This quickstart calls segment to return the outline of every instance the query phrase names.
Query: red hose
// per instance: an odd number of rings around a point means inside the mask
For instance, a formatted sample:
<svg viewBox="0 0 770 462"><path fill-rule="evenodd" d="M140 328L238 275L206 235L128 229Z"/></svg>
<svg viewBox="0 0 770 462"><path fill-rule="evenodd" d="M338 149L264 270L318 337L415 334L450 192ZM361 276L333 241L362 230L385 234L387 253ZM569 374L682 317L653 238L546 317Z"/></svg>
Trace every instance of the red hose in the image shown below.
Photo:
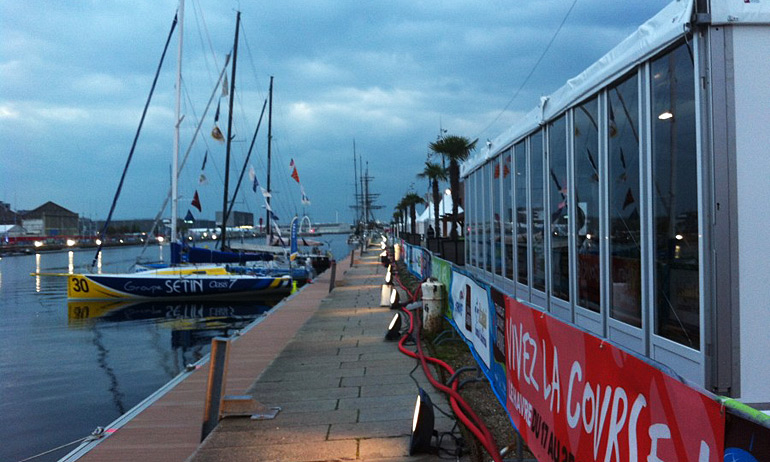
<svg viewBox="0 0 770 462"><path fill-rule="evenodd" d="M460 420L474 435L478 439L495 462L501 462L502 459L496 447L493 436L483 422L461 396L457 390L457 381L453 382L451 389L435 379L428 367L428 361L445 369L450 375L454 375L454 369L442 360L425 355L422 349L419 332L420 326L420 319L415 320L411 311L401 308L410 317L410 330L399 340L398 347L401 352L409 356L420 360L426 376L431 384L438 389L449 395L451 407ZM421 285L412 293L402 284L396 270L392 266L391 270L397 283L407 294L411 302L416 301L418 295L421 290ZM415 353L407 349L403 345L407 337L415 331L415 324L417 328L414 337L419 352Z"/></svg>

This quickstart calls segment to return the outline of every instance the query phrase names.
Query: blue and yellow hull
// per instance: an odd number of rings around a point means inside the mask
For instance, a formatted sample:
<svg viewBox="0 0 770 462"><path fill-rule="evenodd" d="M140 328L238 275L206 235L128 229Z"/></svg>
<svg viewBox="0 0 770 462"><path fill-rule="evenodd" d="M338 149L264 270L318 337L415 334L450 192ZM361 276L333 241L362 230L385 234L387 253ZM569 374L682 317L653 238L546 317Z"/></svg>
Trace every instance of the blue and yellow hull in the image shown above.
<svg viewBox="0 0 770 462"><path fill-rule="evenodd" d="M187 274L181 275L131 273L133 274L73 274L68 277L68 299L80 300L141 299L207 299L240 298L270 294L287 294L291 291L292 281L289 277L256 276L248 275Z"/></svg>

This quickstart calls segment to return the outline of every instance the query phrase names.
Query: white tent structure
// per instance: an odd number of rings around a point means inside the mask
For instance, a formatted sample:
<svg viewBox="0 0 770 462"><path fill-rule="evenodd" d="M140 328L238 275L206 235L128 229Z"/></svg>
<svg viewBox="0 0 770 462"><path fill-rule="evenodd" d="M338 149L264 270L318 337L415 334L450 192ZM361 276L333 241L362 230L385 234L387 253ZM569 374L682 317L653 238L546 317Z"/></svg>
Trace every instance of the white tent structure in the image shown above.
<svg viewBox="0 0 770 462"><path fill-rule="evenodd" d="M427 234L428 228L434 224L434 211L433 202L429 202L427 208L420 214L416 217L416 232L423 235ZM452 206L453 204L451 194L445 194L439 204L439 218L442 229L440 236L447 236L449 233L449 224L442 223L443 217L452 213ZM463 213L462 207L458 206L458 213ZM461 224L458 224L458 234L461 230L459 228Z"/></svg>

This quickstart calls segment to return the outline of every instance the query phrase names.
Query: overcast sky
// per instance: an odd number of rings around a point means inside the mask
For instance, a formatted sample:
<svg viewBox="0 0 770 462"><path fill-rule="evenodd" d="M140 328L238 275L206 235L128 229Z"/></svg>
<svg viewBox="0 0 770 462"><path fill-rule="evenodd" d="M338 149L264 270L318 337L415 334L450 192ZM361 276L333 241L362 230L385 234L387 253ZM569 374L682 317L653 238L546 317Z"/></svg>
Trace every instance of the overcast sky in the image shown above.
<svg viewBox="0 0 770 462"><path fill-rule="evenodd" d="M537 105L540 96L549 94L590 65L668 3L663 0L632 1L588 0L572 0L414 1L279 1L275 2L191 0L186 3L183 60L182 152L187 148L233 42L236 8L243 12L237 66L230 194L244 161L272 75L274 80L272 185L275 211L284 223L301 210L299 187L290 177L289 160L295 159L300 180L312 204L304 209L314 221L351 221L354 190L353 143L373 179L369 190L380 194L378 219L390 220L395 204L410 189L422 195L428 192L427 182L416 178L440 129L469 138L492 139ZM119 182L178 3L168 0L97 1L0 1L0 199L16 210L34 208L50 200L89 219L105 219ZM175 32L115 213L115 218L149 218L155 216L170 185L178 37ZM225 146L210 137L218 94L203 123L187 165L180 175L179 212L183 217L198 190L203 212L192 209L196 217L210 219L222 208ZM250 162L263 186L266 182L267 121L260 128ZM262 215L262 199L245 186L239 194L235 209ZM219 127L226 132L228 105L222 98ZM566 21L539 65L535 65L566 16ZM209 183L198 184L205 152L209 153L204 173Z"/></svg>

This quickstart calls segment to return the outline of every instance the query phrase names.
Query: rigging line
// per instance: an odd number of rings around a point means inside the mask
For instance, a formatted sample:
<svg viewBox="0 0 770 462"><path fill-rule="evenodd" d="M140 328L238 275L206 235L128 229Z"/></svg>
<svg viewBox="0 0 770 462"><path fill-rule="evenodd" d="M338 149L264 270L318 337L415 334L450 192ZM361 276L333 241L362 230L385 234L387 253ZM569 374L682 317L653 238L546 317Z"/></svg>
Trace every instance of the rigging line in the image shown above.
<svg viewBox="0 0 770 462"><path fill-rule="evenodd" d="M485 128L481 130L475 138L480 138L482 134L488 130L496 122L497 122L502 115L510 106L524 88L547 53L558 35L576 4L578 0L573 0L573 2L542 53L518 89L498 114Z"/></svg>
<svg viewBox="0 0 770 462"><path fill-rule="evenodd" d="M105 239L105 235L119 198L125 178L135 150L140 133L153 95L166 53L178 21L178 11L174 17L153 81L150 92L146 101L134 139L118 186L107 218L100 234L100 241L95 255L92 261L91 268L93 270L103 246Z"/></svg>
<svg viewBox="0 0 770 462"><path fill-rule="evenodd" d="M196 131L192 138L188 147L178 167L180 171L184 168L189 155L195 142L196 134L200 132L200 128L205 120L206 115L219 88L219 84L222 80L222 77L226 71L229 63L229 59L230 55L228 54L225 59L225 63L220 74L219 79L212 92L207 105L199 122L196 128ZM172 194L170 186L167 194L159 211L154 220L153 225L149 233L149 236L153 234L164 213ZM149 243L149 239L147 239L144 244L137 257L137 259L142 257Z"/></svg>
<svg viewBox="0 0 770 462"><path fill-rule="evenodd" d="M263 88L263 83L259 79L259 74L256 69L255 62L254 58L252 54L251 49L248 38L248 33L244 32L242 35L246 49L247 54L249 63L254 77L257 82L257 91L260 98L264 99L266 97L261 92L261 88Z"/></svg>
<svg viewBox="0 0 770 462"><path fill-rule="evenodd" d="M226 224L233 208L243 177L248 166L249 161L263 118L267 104L267 99L265 99L262 108L260 116L252 138L250 146L237 183L229 206L223 219ZM242 200L246 201L245 196Z"/></svg>
<svg viewBox="0 0 770 462"><path fill-rule="evenodd" d="M217 54L213 46L210 35L208 31L206 22L198 1L193 1L193 6L195 11L196 25L198 22L198 18L200 15L200 20L203 25L202 29L198 23L199 36L203 42L201 35L201 28L204 33L208 42L209 48L214 61L214 66L215 68L219 67L218 62ZM203 53L204 59L206 63L207 70L209 71L209 77L211 77L211 74L208 61L206 57L206 53ZM197 9L195 9L197 5Z"/></svg>

